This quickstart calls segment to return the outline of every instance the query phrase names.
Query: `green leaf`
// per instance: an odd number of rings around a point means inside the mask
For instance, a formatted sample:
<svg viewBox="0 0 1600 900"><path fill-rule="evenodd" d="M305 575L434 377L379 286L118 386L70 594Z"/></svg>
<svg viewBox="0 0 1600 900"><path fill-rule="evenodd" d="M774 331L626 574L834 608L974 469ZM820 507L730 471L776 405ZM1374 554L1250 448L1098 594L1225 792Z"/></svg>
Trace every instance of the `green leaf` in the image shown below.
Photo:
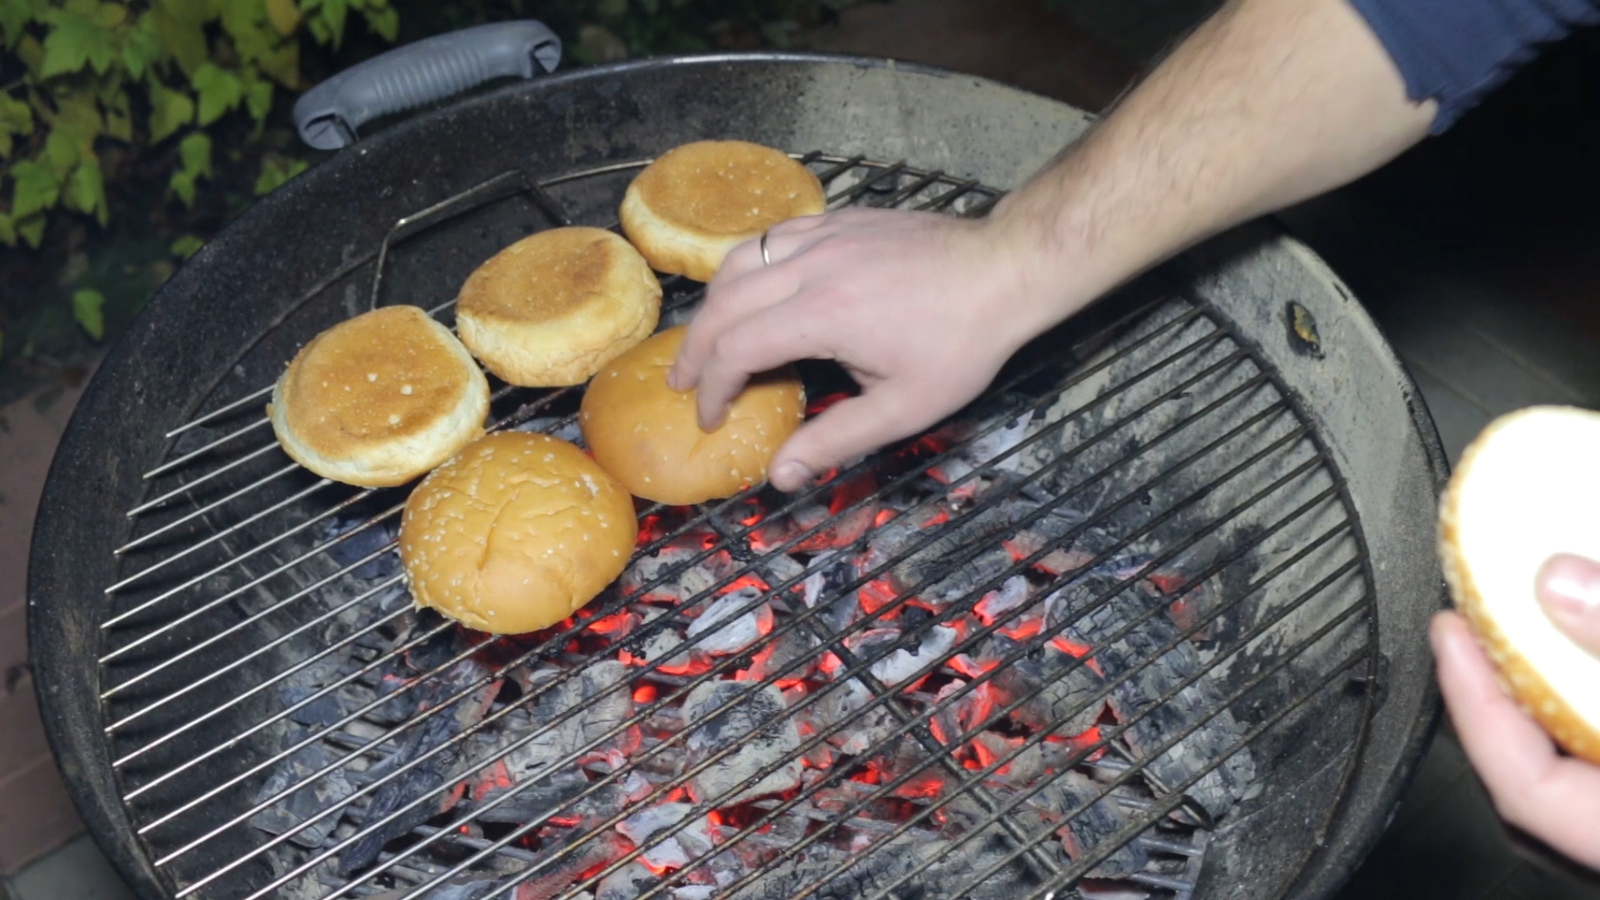
<svg viewBox="0 0 1600 900"><path fill-rule="evenodd" d="M195 113L194 103L185 93L167 88L157 83L151 83L150 88L151 114L149 119L150 139L153 144L159 142L193 120Z"/></svg>
<svg viewBox="0 0 1600 900"><path fill-rule="evenodd" d="M33 114L27 103L0 92L0 158L8 158L13 148L13 136L26 136L33 133ZM14 244L14 237L10 243Z"/></svg>
<svg viewBox="0 0 1600 900"><path fill-rule="evenodd" d="M301 12L293 0L266 0L265 4L267 17L278 33L284 36L292 35L299 26L301 19Z"/></svg>
<svg viewBox="0 0 1600 900"><path fill-rule="evenodd" d="M596 13L605 18L615 19L624 16L627 12L627 0L600 0L596 5Z"/></svg>
<svg viewBox="0 0 1600 900"><path fill-rule="evenodd" d="M11 205L11 215L19 221L33 213L46 210L56 205L59 197L61 184L58 176L34 159L20 160L9 168L13 183L13 195Z"/></svg>
<svg viewBox="0 0 1600 900"><path fill-rule="evenodd" d="M163 49L157 35L151 13L146 12L139 20L135 27L127 31L122 53L123 64L127 70L131 80L140 80L162 57Z"/></svg>
<svg viewBox="0 0 1600 900"><path fill-rule="evenodd" d="M186 136L179 144L179 155L182 168L186 171L209 177L212 172L211 156L212 150L212 139L206 133L197 131Z"/></svg>
<svg viewBox="0 0 1600 900"><path fill-rule="evenodd" d="M264 0L229 0L221 6L221 19L224 30L233 42L235 51L244 62L252 61L271 51L281 37L269 22Z"/></svg>
<svg viewBox="0 0 1600 900"><path fill-rule="evenodd" d="M238 106L243 97L244 87L239 77L207 61L198 68L191 80L199 96L198 124L202 126L208 125L230 110Z"/></svg>
<svg viewBox="0 0 1600 900"><path fill-rule="evenodd" d="M245 100L246 106L253 119L260 123L264 121L271 107L274 89L272 82L258 77L253 77L249 81L245 91Z"/></svg>
<svg viewBox="0 0 1600 900"><path fill-rule="evenodd" d="M66 186L67 206L82 212L93 214L103 227L107 223L109 214L104 191L103 172L97 159L89 156L74 171Z"/></svg>
<svg viewBox="0 0 1600 900"><path fill-rule="evenodd" d="M262 167L253 189L257 196L266 195L309 167L309 163L303 160L295 159L284 160L274 156L268 156L262 160Z"/></svg>
<svg viewBox="0 0 1600 900"><path fill-rule="evenodd" d="M71 157L73 161L93 153L93 143L103 130L103 120L92 89L81 89L56 96L57 111L53 121L51 139L60 134L71 142L75 150Z"/></svg>
<svg viewBox="0 0 1600 900"><path fill-rule="evenodd" d="M109 30L120 26L126 19L128 10L126 4L119 2L98 3L98 6L89 16L98 27Z"/></svg>
<svg viewBox="0 0 1600 900"><path fill-rule="evenodd" d="M297 42L287 42L281 47L257 59L256 64L259 70L281 85L292 90L299 89L299 60L298 56L299 46Z"/></svg>
<svg viewBox="0 0 1600 900"><path fill-rule="evenodd" d="M391 7L386 6L377 9L365 11L364 15L369 26L372 30L387 41L393 43L398 35L399 19L397 11Z"/></svg>
<svg viewBox="0 0 1600 900"><path fill-rule="evenodd" d="M338 48L342 39L347 13L347 0L322 0L322 10L321 17L326 22L331 38L331 43L334 48Z"/></svg>
<svg viewBox="0 0 1600 900"><path fill-rule="evenodd" d="M29 73L36 78L40 77L44 59L44 50L42 44L31 34L25 34L14 49L18 57L23 62Z"/></svg>
<svg viewBox="0 0 1600 900"><path fill-rule="evenodd" d="M42 241L47 219L42 212L25 218L19 216L15 227L18 234L30 247L37 249Z"/></svg>
<svg viewBox="0 0 1600 900"><path fill-rule="evenodd" d="M178 14L167 8L174 4L164 3L150 11L148 15L152 30L161 48L175 59L185 75L191 77L208 59L209 53L203 28L205 19Z"/></svg>
<svg viewBox="0 0 1600 900"><path fill-rule="evenodd" d="M76 321L92 339L98 341L104 338L104 297L99 291L92 289L81 289L74 292L72 296L73 317Z"/></svg>
<svg viewBox="0 0 1600 900"><path fill-rule="evenodd" d="M79 144L67 130L57 128L52 130L47 138L41 158L58 178L66 176L78 161L80 157Z"/></svg>
<svg viewBox="0 0 1600 900"><path fill-rule="evenodd" d="M100 105L104 113L104 132L107 136L130 143L133 138L131 115L128 94L118 85L100 92Z"/></svg>
<svg viewBox="0 0 1600 900"><path fill-rule="evenodd" d="M202 248L204 244L203 240L194 234L188 234L180 237L171 244L171 252L181 259L187 260Z"/></svg>
<svg viewBox="0 0 1600 900"><path fill-rule="evenodd" d="M13 247L17 244L17 234L12 217L6 213L0 212L0 244Z"/></svg>
<svg viewBox="0 0 1600 900"><path fill-rule="evenodd" d="M40 77L47 78L60 74L80 71L87 62L98 74L104 74L116 58L112 31L98 24L92 16L57 9L50 16L53 26L44 43L44 59Z"/></svg>
<svg viewBox="0 0 1600 900"><path fill-rule="evenodd" d="M0 32L3 32L3 42L6 49L11 49L21 37L27 24L35 15L33 0L0 0ZM14 245L14 238L8 244Z"/></svg>

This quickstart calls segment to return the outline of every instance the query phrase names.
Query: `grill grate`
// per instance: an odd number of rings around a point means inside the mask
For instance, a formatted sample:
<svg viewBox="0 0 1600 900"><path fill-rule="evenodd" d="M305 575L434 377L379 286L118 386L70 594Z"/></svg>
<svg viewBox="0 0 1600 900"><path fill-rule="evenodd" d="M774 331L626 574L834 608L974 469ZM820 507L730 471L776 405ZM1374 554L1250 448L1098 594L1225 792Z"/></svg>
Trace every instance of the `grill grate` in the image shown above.
<svg viewBox="0 0 1600 900"><path fill-rule="evenodd" d="M1352 772L1378 688L1374 600L1359 528L1338 473L1294 399L1217 313L1174 292L1140 284L1020 358L961 419L965 424L867 459L790 498L757 491L685 511L648 506L631 592L606 594L580 616L540 635L475 642L450 623L411 611L392 557L400 493L351 490L287 465L259 411L271 388L247 391L171 432L168 460L150 471L103 627L102 696L115 770L144 848L179 897L597 898L991 896L1065 897L1132 885L1150 896L1186 898L1196 889L1204 848L1273 794L1272 762L1288 756ZM285 318L343 289L346 311L383 302L426 303L403 272L410 247L445 234L497 248L532 228L525 219L604 221L640 161L539 180L511 171L397 223L377 248L315 286ZM814 153L801 157L829 187L831 207L861 203L982 216L1000 192L938 171ZM803 722L861 687L858 707L801 735L712 796L707 779L757 738L688 753L699 731L679 711L694 702L699 723L744 714L751 736ZM440 795L557 738L607 698L625 698L626 712L497 794L441 806ZM537 391L501 386L493 394L495 427L573 432L578 390ZM720 606L718 624L766 615L770 625L734 653L690 653L724 632L677 633L683 615ZM575 772L584 782L511 824L495 813ZM1062 708L1051 700L1044 727L1014 727L1046 692L1080 677L1094 682ZM539 719L531 711L596 680L627 650L626 675ZM688 799L678 818L627 840L617 836L640 811ZM792 788L741 796L820 753L851 763L801 768ZM699 286L668 278L664 321L688 314ZM714 849L660 865L715 813ZM1014 673L1053 653L1063 661L1029 689L1006 688ZM869 746L841 755L835 743L868 729ZM640 648L671 635L674 654L650 659ZM835 620L840 600L870 597L848 621ZM1088 715L1093 724L1063 740L1064 723ZM1027 596L1002 610L1000 598L1020 581ZM467 270L488 255L468 247L457 254ZM339 861L365 848L371 858L345 872ZM656 589L680 592L673 604L647 602ZM422 700L397 718L386 711L407 697ZM601 627L619 620L631 630L614 641ZM1338 807L1335 795L1319 813L1324 828ZM763 692L784 700L751 714ZM1115 865L1135 846L1142 866ZM639 747L607 757L636 734Z"/></svg>

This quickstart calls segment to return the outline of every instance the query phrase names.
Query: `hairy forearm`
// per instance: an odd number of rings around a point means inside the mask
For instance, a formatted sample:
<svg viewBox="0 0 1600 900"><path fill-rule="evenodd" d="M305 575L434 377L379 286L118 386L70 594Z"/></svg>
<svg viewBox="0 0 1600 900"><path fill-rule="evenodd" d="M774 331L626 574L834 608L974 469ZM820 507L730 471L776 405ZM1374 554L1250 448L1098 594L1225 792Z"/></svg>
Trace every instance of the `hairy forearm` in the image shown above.
<svg viewBox="0 0 1600 900"><path fill-rule="evenodd" d="M1219 231L1346 183L1385 163L1426 135L1434 105L1409 102L1399 71L1361 18L1342 0L1234 0L1184 42L1083 139L1008 199L994 212L993 223L1045 297L1059 284L1050 317L1066 315L1148 267Z"/></svg>

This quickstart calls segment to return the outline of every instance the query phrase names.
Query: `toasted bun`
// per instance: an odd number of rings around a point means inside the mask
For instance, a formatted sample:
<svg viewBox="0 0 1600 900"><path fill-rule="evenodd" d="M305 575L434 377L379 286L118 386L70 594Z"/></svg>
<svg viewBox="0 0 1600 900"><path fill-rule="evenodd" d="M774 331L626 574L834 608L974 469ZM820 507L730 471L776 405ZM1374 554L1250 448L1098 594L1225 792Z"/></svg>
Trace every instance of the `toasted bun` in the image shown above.
<svg viewBox="0 0 1600 900"><path fill-rule="evenodd" d="M651 334L658 323L662 288L644 258L623 237L596 227L568 227L544 231L518 241L495 255L471 274L457 297L457 325L461 339L491 372L511 384L526 386L561 386L581 384L609 360Z"/></svg>
<svg viewBox="0 0 1600 900"><path fill-rule="evenodd" d="M403 512L399 540L401 557L415 601L477 630L514 635L543 629L564 619L586 604L622 573L632 553L638 529L633 503L624 488L573 445L546 435L507 431L481 438L427 477L412 493Z"/></svg>
<svg viewBox="0 0 1600 900"><path fill-rule="evenodd" d="M594 378L582 401L580 421L584 439L596 461L638 497L673 505L687 505L730 496L746 487L765 480L771 457L804 419L805 396L801 382L790 369L759 377L734 401L725 422L712 433L703 432L697 424L694 392L675 392L666 381L686 331L681 327L660 332L611 362Z"/></svg>
<svg viewBox="0 0 1600 900"><path fill-rule="evenodd" d="M619 218L628 237L656 270L707 282L716 274L728 252L740 243L760 236L767 228L792 218L825 212L826 194L816 175L781 151L742 141L702 141L679 146L656 159L637 176L626 191Z"/></svg>
<svg viewBox="0 0 1600 900"><path fill-rule="evenodd" d="M1546 616L1536 596L1536 574L1550 556L1563 552L1600 560L1600 523L1591 512L1600 504L1600 413L1564 407L1533 407L1496 419L1467 447L1441 501L1440 552L1444 574L1456 603L1498 669L1502 685L1569 753L1600 764L1600 660L1566 637Z"/></svg>
<svg viewBox="0 0 1600 900"><path fill-rule="evenodd" d="M303 347L277 382L267 411L280 444L295 461L322 477L354 485L377 487L401 485L437 466L481 434L490 403L487 378L448 329L414 306L393 306L371 311L328 329Z"/></svg>

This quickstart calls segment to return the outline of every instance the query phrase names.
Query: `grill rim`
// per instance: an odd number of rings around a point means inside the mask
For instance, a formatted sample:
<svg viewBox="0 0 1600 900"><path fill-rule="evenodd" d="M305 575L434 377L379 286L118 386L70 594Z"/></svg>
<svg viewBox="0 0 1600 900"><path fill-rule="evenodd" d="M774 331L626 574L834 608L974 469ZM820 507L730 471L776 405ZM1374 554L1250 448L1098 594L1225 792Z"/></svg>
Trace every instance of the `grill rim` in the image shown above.
<svg viewBox="0 0 1600 900"><path fill-rule="evenodd" d="M73 610L62 586L85 580L70 549L109 524L78 519L60 499L94 477L115 481L127 460L112 450L93 446L111 411L127 405L130 388L148 406L139 383L129 384L130 371L140 373L150 364L133 358L160 338L153 332L183 313L181 299L191 306L218 258L253 255L240 237L297 199L355 166L354 154L343 154L248 211L160 291L134 329L111 349L69 424L47 481L35 530L29 570L29 628L33 662L39 671L81 676L34 679L50 743L67 777L69 792L96 839L124 876L146 897L165 896L147 861L116 837L132 830L114 785L106 779L111 763L90 710L99 711L93 661L86 664L73 640L77 628L59 618L97 615L99 596L76 602L85 609ZM638 61L565 73L545 80L504 88L415 118L361 143L375 153L439 123L443 118L491 105L510 95L560 89L666 67L713 69L752 63L798 66L838 66L968 80L984 88L1025 96L1025 92L927 66L851 56L781 53L737 54ZM1410 377L1381 340L1371 349L1387 367L1382 379L1399 387L1436 492L1448 473L1439 437ZM1376 806L1391 810L1420 760L1420 749L1432 735L1439 718L1438 688L1429 682L1421 708L1427 713L1408 729L1403 752L1388 772ZM1362 835L1325 850L1319 878L1311 878L1307 890L1324 893L1340 883L1381 834L1382 814L1362 828ZM1377 336L1377 329L1360 309L1349 309L1357 329ZM1050 101L1051 111L1063 121L1090 116ZM1259 238L1279 239L1283 232L1273 224L1250 227ZM1442 583L1436 606L1445 605ZM77 515L92 511L80 502ZM1324 273L1337 289L1337 278Z"/></svg>

